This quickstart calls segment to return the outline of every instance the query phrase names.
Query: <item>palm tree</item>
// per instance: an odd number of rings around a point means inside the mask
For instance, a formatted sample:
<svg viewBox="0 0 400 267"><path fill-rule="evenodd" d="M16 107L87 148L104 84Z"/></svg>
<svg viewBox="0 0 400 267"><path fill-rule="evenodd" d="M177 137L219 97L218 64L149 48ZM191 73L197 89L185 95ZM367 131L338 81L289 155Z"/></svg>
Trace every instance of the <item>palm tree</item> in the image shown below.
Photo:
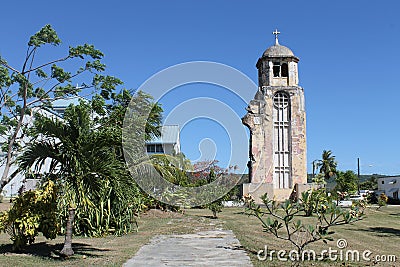
<svg viewBox="0 0 400 267"><path fill-rule="evenodd" d="M60 254L70 256L74 254L71 246L73 227L78 228L74 231L90 235L100 235L110 230L117 231L122 228L128 230L135 217L134 210L130 206L137 192L137 188L125 165L116 152L121 146L121 137L108 127L96 127L90 117L91 108L88 104L82 103L77 106L71 106L67 109L63 120L37 115L33 129L37 140L30 143L19 160L21 169L28 171L33 169L38 172L43 168L45 161L50 161L47 176L56 180L61 187L62 193L59 198L59 206L66 219L66 233L64 247Z"/></svg>
<svg viewBox="0 0 400 267"><path fill-rule="evenodd" d="M330 150L324 150L322 154L322 159L317 161L317 167L320 168L320 173L323 173L326 180L333 176L337 173L336 166L337 168L337 163L335 159L335 156L332 155L332 151Z"/></svg>

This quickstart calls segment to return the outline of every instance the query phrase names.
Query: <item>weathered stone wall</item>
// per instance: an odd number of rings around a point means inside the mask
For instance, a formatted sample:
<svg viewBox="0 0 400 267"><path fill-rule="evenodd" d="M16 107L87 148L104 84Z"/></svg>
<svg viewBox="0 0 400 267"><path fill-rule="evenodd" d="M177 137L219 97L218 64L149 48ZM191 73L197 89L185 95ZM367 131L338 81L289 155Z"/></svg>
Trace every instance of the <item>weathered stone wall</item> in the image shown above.
<svg viewBox="0 0 400 267"><path fill-rule="evenodd" d="M299 87L265 87L264 90L266 93L261 100L252 100L249 106L247 115L243 119L243 123L249 127L251 136L250 153L250 163L252 167L250 181L256 183L264 182L265 183L271 183L273 170L273 122L272 117L273 95L279 91L289 92L291 105L291 123L290 127L291 133L291 141L292 171L291 169L293 183L306 183L307 176L306 169L306 116L304 106L303 88Z"/></svg>
<svg viewBox="0 0 400 267"><path fill-rule="evenodd" d="M274 189L272 184L260 183L246 183L248 184L243 184L243 195L245 195L250 194L253 198L257 204L263 204L261 200L261 195L262 197L266 192L271 199L274 194Z"/></svg>
<svg viewBox="0 0 400 267"><path fill-rule="evenodd" d="M307 183L306 154L306 116L304 106L303 88L299 87L263 87L265 93L260 100L252 100L248 109L248 113L243 119L243 123L249 127L251 136L250 149L250 159L249 163L250 173L250 182L256 185L244 185L243 192L257 195L257 199L263 190L267 193L267 187L269 194L279 200L287 199L290 195L295 184L303 184ZM291 119L290 123L291 143L290 147L291 163L291 184L289 188L283 189L273 189L274 156L273 153L273 128L274 128L272 116L273 96L277 91L284 91L289 93L291 106ZM258 191L250 192L256 188ZM259 91L258 96L262 93Z"/></svg>
<svg viewBox="0 0 400 267"><path fill-rule="evenodd" d="M295 89L290 91L290 93L292 104L291 129L291 136L292 168L292 179L293 185L298 183L300 184L307 183L307 172L306 141L306 116L304 104L304 93L302 87L296 87Z"/></svg>

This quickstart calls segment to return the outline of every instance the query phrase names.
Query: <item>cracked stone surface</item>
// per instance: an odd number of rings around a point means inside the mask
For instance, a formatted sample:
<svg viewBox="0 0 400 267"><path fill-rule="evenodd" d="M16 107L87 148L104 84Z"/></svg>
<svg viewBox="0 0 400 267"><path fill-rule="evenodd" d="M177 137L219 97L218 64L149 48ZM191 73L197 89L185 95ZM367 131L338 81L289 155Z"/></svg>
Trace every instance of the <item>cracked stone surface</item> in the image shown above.
<svg viewBox="0 0 400 267"><path fill-rule="evenodd" d="M157 236L152 239L149 244L145 245L138 251L134 257L129 260L123 265L124 267L139 266L239 266L243 267L252 266L250 259L231 230L214 230L199 232L194 234L168 235Z"/></svg>

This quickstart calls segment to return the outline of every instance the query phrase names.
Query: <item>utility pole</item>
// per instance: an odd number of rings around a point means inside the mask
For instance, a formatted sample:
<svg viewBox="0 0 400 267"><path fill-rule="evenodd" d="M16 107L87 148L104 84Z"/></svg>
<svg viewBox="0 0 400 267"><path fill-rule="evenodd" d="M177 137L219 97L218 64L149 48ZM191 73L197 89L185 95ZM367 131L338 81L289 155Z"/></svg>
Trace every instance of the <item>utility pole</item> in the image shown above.
<svg viewBox="0 0 400 267"><path fill-rule="evenodd" d="M360 158L357 159L358 173L358 194L360 194Z"/></svg>
<svg viewBox="0 0 400 267"><path fill-rule="evenodd" d="M313 178L315 178L316 165L315 167L315 165L316 161L315 159L312 163L313 170L312 168L313 172L312 175L313 173Z"/></svg>
<svg viewBox="0 0 400 267"><path fill-rule="evenodd" d="M11 189L10 196L10 204L12 202L13 192L12 191L14 183L13 182L10 186L10 191Z"/></svg>

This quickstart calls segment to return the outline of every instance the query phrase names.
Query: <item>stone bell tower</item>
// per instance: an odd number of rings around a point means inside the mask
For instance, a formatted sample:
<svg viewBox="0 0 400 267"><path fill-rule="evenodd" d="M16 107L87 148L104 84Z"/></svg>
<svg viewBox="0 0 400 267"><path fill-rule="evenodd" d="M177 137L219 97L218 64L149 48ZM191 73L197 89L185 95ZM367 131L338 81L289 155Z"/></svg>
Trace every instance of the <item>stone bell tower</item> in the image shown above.
<svg viewBox="0 0 400 267"><path fill-rule="evenodd" d="M288 199L296 185L303 185L307 183L306 152L306 118L304 94L303 88L299 86L298 67L299 58L288 48L279 44L278 37L279 33L276 29L273 33L275 37L275 44L267 49L258 60L256 66L258 70L258 90L247 108L247 113L242 121L250 130L249 160L248 164L250 183L243 185L243 193L252 195L256 200L266 192L270 198L274 197L278 200Z"/></svg>

